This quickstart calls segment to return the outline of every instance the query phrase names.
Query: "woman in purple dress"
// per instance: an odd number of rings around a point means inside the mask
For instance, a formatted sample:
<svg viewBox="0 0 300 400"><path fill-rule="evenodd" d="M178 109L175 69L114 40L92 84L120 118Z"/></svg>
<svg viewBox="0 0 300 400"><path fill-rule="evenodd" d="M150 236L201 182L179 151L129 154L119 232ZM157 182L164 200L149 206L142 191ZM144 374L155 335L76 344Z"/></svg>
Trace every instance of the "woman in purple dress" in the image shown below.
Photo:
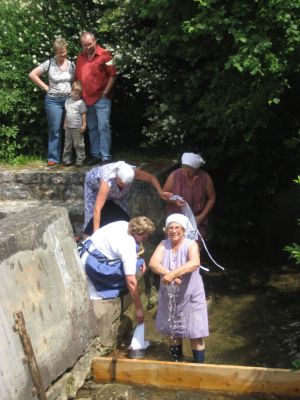
<svg viewBox="0 0 300 400"><path fill-rule="evenodd" d="M161 333L168 335L170 338L170 350L173 361L179 361L183 359L182 348L182 338L189 338L190 340L194 361L198 363L204 363L205 347L203 338L209 335L208 325L207 308L204 288L201 276L199 273L200 259L199 250L197 243L185 237L189 230L193 229L188 219L181 214L171 214L166 221L166 229L167 239L162 241L157 247L150 260L150 267L154 273L160 275L161 281L159 292L158 309L156 320L156 329Z"/></svg>

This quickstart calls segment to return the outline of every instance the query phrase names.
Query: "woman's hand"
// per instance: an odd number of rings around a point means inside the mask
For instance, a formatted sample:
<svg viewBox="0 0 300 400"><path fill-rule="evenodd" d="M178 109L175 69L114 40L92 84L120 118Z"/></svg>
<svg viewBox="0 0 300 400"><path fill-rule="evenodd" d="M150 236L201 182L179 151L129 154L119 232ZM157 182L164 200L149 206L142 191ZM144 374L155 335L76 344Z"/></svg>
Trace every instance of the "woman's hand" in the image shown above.
<svg viewBox="0 0 300 400"><path fill-rule="evenodd" d="M180 208L181 207L184 205L185 201L183 200L171 200L169 201L175 205L175 206Z"/></svg>
<svg viewBox="0 0 300 400"><path fill-rule="evenodd" d="M159 196L160 196L162 200L166 201L170 201L169 198L173 196L173 193L169 192L165 192L161 191L159 192Z"/></svg>
<svg viewBox="0 0 300 400"><path fill-rule="evenodd" d="M145 273L147 268L146 267L145 261L142 266L141 265L140 270L142 273L143 275Z"/></svg>
<svg viewBox="0 0 300 400"><path fill-rule="evenodd" d="M138 307L137 309L136 307L136 320L138 324L143 323L144 321L144 312L142 307Z"/></svg>
<svg viewBox="0 0 300 400"><path fill-rule="evenodd" d="M39 66L38 66L32 70L29 74L29 77L32 81L34 83L43 90L47 93L49 90L49 86L41 79L42 73L42 72Z"/></svg>
<svg viewBox="0 0 300 400"><path fill-rule="evenodd" d="M178 277L174 279L174 284L178 286L181 284L182 279L179 277Z"/></svg>
<svg viewBox="0 0 300 400"><path fill-rule="evenodd" d="M161 197L166 201L169 203L176 205L174 206L180 207L184 205L184 200L171 200L171 198L174 194L171 192L167 191L163 191Z"/></svg>
<svg viewBox="0 0 300 400"><path fill-rule="evenodd" d="M162 282L166 285L170 285L173 281L175 279L173 273L171 272L166 273L163 277L162 280Z"/></svg>

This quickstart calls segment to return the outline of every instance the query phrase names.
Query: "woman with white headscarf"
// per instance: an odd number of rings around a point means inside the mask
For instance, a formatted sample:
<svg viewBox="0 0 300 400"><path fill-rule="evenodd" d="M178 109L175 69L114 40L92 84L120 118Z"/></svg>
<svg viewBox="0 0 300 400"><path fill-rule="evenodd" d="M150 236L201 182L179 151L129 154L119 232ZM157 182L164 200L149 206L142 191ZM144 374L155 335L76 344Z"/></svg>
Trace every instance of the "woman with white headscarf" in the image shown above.
<svg viewBox="0 0 300 400"><path fill-rule="evenodd" d="M156 190L159 195L163 200L167 200L168 195L163 192L160 184L157 178L153 175L144 171L139 170L123 161L106 164L92 168L87 174L85 180L84 192L85 206L84 235L89 236L99 228L109 223L120 220L126 221L130 221L129 211L126 197L134 179L149 182Z"/></svg>
<svg viewBox="0 0 300 400"><path fill-rule="evenodd" d="M209 336L208 325L207 308L204 288L201 276L199 272L200 260L199 249L196 242L186 237L193 228L190 224L188 218L180 214L171 214L167 219L165 227L167 238L160 243L151 257L149 265L153 272L160 275L161 281L159 292L158 308L156 320L156 329L161 333L168 335L170 338L170 350L173 361L179 361L183 359L182 344L182 338L189 338L193 354L194 362L203 363L204 361L205 346L203 338Z"/></svg>
<svg viewBox="0 0 300 400"><path fill-rule="evenodd" d="M206 163L203 158L198 154L192 153L183 153L181 160L181 167L173 171L168 177L162 189L167 192L171 192L175 195L178 195L186 201L192 210L199 230L202 236L205 236L207 230L208 216L215 204L216 198L214 186L212 179L207 173L199 168ZM174 213L182 213L181 207L184 203L179 200L175 201L169 200L168 202L166 211L167 215Z"/></svg>

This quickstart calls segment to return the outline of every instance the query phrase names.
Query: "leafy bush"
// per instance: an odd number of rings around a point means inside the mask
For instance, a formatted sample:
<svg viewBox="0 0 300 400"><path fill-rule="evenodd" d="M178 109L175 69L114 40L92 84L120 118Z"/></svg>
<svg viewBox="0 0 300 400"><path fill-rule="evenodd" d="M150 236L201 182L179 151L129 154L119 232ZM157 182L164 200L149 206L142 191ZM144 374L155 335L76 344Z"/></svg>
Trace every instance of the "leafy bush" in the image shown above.
<svg viewBox="0 0 300 400"><path fill-rule="evenodd" d="M103 5L104 11L99 20L98 30L100 37L109 37L121 75L123 110L128 99L136 99L137 111L135 119L141 121L141 137L135 135L135 143L144 143L153 146L166 146L177 152L190 149L203 152L216 184L218 197L216 230L223 231L222 240L225 244L258 239L257 231L266 198L274 194L279 186L287 182L299 164L299 121L297 105L300 101L298 92L300 56L299 51L300 34L299 29L299 1L272 0L265 2L251 1L181 0L154 0L147 2L140 0L123 1L95 0L95 3ZM125 119L123 126L132 126Z"/></svg>
<svg viewBox="0 0 300 400"><path fill-rule="evenodd" d="M52 44L56 36L64 36L69 42L69 56L74 59L79 50L79 32L83 30L85 26L93 25L96 20L96 15L89 11L92 1L78 1L75 8L73 2L69 1L55 0L44 1L38 0L2 0L0 10L0 29L2 33L0 45L0 120L8 128L17 127L16 138L17 145L14 149L31 154L45 154L47 146L47 125L43 102L44 94L28 79L28 74L34 67L52 56ZM94 12L98 11L95 7Z"/></svg>
<svg viewBox="0 0 300 400"><path fill-rule="evenodd" d="M295 264L300 264L300 245L295 243L292 243L294 244L285 247L285 250L289 252L291 256L291 258L297 263ZM297 179L294 180L295 183L300 184L300 176L298 176ZM298 221L298 225L300 225L300 218Z"/></svg>
<svg viewBox="0 0 300 400"><path fill-rule="evenodd" d="M18 130L17 126L13 126L7 127L1 124L0 127L0 160L8 162L12 161L17 155L17 151L22 147L16 143L16 138Z"/></svg>
<svg viewBox="0 0 300 400"><path fill-rule="evenodd" d="M0 117L5 129L17 127L15 152L42 154L46 148L47 136L46 119L43 107L43 93L28 80L28 72L35 66L51 56L51 45L55 36L64 36L69 42L69 56L74 59L79 51L79 31L88 30L98 33L99 43L111 50L120 73L113 111L114 148L128 146L132 148L159 148L160 153L172 151L177 155L184 150L202 151L217 188L216 231L223 232L221 240L225 243L248 242L257 236L257 227L268 197L276 193L277 188L290 180L299 164L299 68L300 62L299 1L271 0L267 2L251 1L183 0L79 0L75 3L70 0L3 0L0 9L0 29L3 34L0 46Z"/></svg>

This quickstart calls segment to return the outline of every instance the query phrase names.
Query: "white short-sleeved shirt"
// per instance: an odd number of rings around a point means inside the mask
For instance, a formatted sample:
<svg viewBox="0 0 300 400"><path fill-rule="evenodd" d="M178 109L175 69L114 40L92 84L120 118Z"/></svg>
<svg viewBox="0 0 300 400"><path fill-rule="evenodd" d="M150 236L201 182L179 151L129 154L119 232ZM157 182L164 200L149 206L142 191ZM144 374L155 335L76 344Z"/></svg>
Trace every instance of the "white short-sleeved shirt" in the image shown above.
<svg viewBox="0 0 300 400"><path fill-rule="evenodd" d="M118 258L122 260L125 275L136 275L136 263L137 261L136 244L134 237L128 233L128 222L124 221L118 221L109 224L99 229L89 238L95 247L110 260Z"/></svg>
<svg viewBox="0 0 300 400"><path fill-rule="evenodd" d="M82 114L87 112L87 108L83 100L82 99L78 99L76 100L71 97L66 100L65 106L66 114L66 126L69 128L80 128L82 124Z"/></svg>

